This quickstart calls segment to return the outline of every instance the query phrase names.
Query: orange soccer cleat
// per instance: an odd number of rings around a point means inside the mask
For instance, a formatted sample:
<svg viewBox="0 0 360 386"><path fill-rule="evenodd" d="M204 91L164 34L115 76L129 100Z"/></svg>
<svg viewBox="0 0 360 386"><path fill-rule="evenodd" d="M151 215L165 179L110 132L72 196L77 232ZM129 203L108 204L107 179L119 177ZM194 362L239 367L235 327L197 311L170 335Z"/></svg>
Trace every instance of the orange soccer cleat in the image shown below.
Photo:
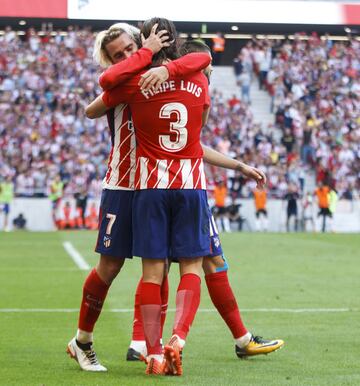
<svg viewBox="0 0 360 386"><path fill-rule="evenodd" d="M165 375L165 371L166 363L164 359L162 362L158 360L155 358L147 358L146 363L147 363L146 372L144 372L148 375Z"/></svg>
<svg viewBox="0 0 360 386"><path fill-rule="evenodd" d="M183 374L182 363L182 348L179 339L177 335L173 335L164 349L164 353L166 364L165 371L166 375L171 375L180 376Z"/></svg>

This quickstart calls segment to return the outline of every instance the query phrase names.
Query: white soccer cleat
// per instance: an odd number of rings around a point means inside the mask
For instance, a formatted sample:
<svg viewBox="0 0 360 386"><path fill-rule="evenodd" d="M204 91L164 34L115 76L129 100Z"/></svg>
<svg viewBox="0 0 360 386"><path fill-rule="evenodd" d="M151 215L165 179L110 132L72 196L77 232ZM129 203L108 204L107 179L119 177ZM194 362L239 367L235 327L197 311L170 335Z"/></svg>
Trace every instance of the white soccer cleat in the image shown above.
<svg viewBox="0 0 360 386"><path fill-rule="evenodd" d="M79 347L76 342L75 336L69 343L66 350L70 357L74 359L78 362L81 369L85 371L92 371L94 372L107 371L107 368L101 365L98 360L95 352L92 347L92 343L89 344L89 350L84 350Z"/></svg>

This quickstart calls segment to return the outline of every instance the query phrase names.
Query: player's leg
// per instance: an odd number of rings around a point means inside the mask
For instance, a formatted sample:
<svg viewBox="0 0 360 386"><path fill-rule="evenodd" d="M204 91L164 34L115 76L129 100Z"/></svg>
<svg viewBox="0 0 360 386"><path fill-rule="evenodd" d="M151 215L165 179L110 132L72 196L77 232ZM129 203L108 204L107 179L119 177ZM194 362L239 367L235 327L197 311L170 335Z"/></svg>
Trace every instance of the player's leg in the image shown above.
<svg viewBox="0 0 360 386"><path fill-rule="evenodd" d="M202 258L201 258L185 259L179 258L180 277L181 277L176 296L176 306L175 319L172 332L172 336L165 346L164 351L167 367L167 373L178 376L182 375L182 351L185 345L186 340L192 324L196 315L200 303L201 283Z"/></svg>
<svg viewBox="0 0 360 386"><path fill-rule="evenodd" d="M146 357L146 345L141 316L140 301L140 293L142 282L142 276L138 283L135 294L134 303L134 309L132 331L132 336L131 340L126 356L126 361L137 361L142 359L142 357Z"/></svg>
<svg viewBox="0 0 360 386"><path fill-rule="evenodd" d="M143 275L139 288L139 299L141 316L146 344L147 352L147 374L159 374L163 373L163 359L161 339L161 313L162 309L161 288L164 279L164 275L166 259L170 252L169 243L169 232L170 228L169 224L170 212L168 204L168 197L169 191L163 190L149 190L135 191L133 210L133 250L135 255L142 256Z"/></svg>
<svg viewBox="0 0 360 386"><path fill-rule="evenodd" d="M206 283L210 297L214 305L232 333L235 343L235 348L237 355L245 352L244 356L262 354L274 351L283 345L283 341L266 341L260 342L258 337L254 337L247 329L243 323L238 305L230 284L227 273L228 269L228 265L225 257L223 253L221 244L215 223L211 217L210 226L211 246L212 254L203 258L203 270L205 274ZM256 346L254 339L258 340ZM273 342L270 347L269 342Z"/></svg>
<svg viewBox="0 0 360 386"><path fill-rule="evenodd" d="M228 267L226 260L223 256L219 255L214 257L205 257L203 263L205 278L209 294L214 305L225 322L228 326L233 336L235 343L235 351L238 357L241 358L255 355L266 354L275 351L283 346L284 342L281 339L269 340L262 339L261 337L252 335L247 329L243 323L238 305L230 284L227 273Z"/></svg>
<svg viewBox="0 0 360 386"><path fill-rule="evenodd" d="M126 361L134 361L143 360L147 355L146 343L144 334L140 308L140 290L142 281L142 277L138 284L135 295L134 308L134 313L132 334L132 338L126 357ZM167 269L165 269L164 277L163 281L161 285L161 337L163 331L168 305L168 295L169 289L168 280Z"/></svg>
<svg viewBox="0 0 360 386"><path fill-rule="evenodd" d="M171 208L172 212L171 235L171 246L172 256L180 262L180 273L181 277L176 296L176 311L172 337L165 346L165 356L167 365L171 374L176 375L182 375L181 353L187 337L191 325L194 319L200 302L201 282L200 276L202 268L202 256L210 254L210 239L209 226L210 220L206 194L205 190L176 190L171 193Z"/></svg>
<svg viewBox="0 0 360 386"><path fill-rule="evenodd" d="M161 285L163 280L164 270L164 259L160 259L142 258L143 276L140 286L140 306L141 316L143 323L144 334L146 342L148 355L148 359L154 358L162 362L161 327Z"/></svg>
<svg viewBox="0 0 360 386"><path fill-rule="evenodd" d="M110 191L104 190L102 196L99 220L99 231L96 248L96 252L100 253L100 258L98 264L89 274L85 280L83 287L83 294L80 309L78 324L78 329L76 335L68 344L67 351L72 358L76 359L83 370L92 371L106 371L106 368L98 362L93 346L93 332L97 321L101 313L110 285L121 269L124 263L124 258L132 258L132 242L131 223L132 215L131 210L132 206L133 192L123 191ZM121 216L117 215L121 212Z"/></svg>

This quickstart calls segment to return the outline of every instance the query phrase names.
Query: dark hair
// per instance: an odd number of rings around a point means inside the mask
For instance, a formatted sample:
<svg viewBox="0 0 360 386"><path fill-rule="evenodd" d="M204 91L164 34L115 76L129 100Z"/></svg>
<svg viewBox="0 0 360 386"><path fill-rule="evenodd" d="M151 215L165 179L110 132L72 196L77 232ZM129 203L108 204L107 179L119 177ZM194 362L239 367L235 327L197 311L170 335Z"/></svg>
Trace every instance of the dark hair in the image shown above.
<svg viewBox="0 0 360 386"><path fill-rule="evenodd" d="M209 46L200 40L189 40L187 41L186 41L180 46L179 51L181 56L183 56L189 53L196 52L206 52L211 53L211 50Z"/></svg>
<svg viewBox="0 0 360 386"><path fill-rule="evenodd" d="M179 57L177 37L177 34L175 26L173 22L167 19L163 18L155 17L144 22L142 28L141 33L144 35L145 39L149 37L151 32L152 27L156 24L158 25L156 32L163 30L168 31L169 41L171 43L169 47L165 47L160 50L157 54L153 55L152 64L157 65L162 64L163 61L168 59L173 60Z"/></svg>

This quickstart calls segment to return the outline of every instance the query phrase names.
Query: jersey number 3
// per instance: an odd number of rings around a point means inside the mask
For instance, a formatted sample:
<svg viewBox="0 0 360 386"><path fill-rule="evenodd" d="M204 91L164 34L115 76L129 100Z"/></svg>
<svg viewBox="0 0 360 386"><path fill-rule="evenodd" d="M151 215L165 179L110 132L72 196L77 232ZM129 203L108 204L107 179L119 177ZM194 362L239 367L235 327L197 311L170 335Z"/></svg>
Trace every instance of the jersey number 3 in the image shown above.
<svg viewBox="0 0 360 386"><path fill-rule="evenodd" d="M170 132L176 135L175 141L170 140L170 135L159 135L159 141L161 148L169 152L176 152L181 150L187 145L188 131L186 125L188 121L188 113L186 108L184 104L178 103L169 103L162 106L158 116L163 119L170 119L173 112L177 115L177 120L170 123Z"/></svg>

